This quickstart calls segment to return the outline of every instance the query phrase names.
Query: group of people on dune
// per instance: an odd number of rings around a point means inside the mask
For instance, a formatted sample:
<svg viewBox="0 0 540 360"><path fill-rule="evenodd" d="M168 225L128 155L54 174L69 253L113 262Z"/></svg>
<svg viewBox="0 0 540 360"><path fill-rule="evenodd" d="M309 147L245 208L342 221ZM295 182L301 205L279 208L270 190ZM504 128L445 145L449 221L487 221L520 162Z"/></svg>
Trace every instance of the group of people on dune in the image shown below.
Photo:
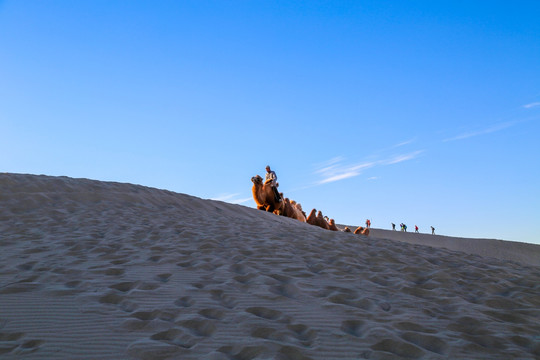
<svg viewBox="0 0 540 360"><path fill-rule="evenodd" d="M403 223L401 223L400 226L402 232L407 232L407 225ZM396 231L396 225L393 223L391 223L393 232L394 231ZM435 235L435 229L432 225L431 227L432 235ZM415 233L419 233L419 228L416 224L415 227Z"/></svg>
<svg viewBox="0 0 540 360"><path fill-rule="evenodd" d="M313 208L308 216L303 210L301 204L284 197L283 193L279 193L277 189L279 185L277 182L277 176L275 172L271 170L270 166L266 166L266 172L265 179L258 175L251 178L253 184L252 191L254 199L258 209L267 211L279 215L288 217L332 231L340 231L336 225L334 219L330 219L326 216L323 216L322 212ZM360 226L354 232L356 234L369 235L369 228L365 228ZM347 226L342 230L345 232L352 232Z"/></svg>

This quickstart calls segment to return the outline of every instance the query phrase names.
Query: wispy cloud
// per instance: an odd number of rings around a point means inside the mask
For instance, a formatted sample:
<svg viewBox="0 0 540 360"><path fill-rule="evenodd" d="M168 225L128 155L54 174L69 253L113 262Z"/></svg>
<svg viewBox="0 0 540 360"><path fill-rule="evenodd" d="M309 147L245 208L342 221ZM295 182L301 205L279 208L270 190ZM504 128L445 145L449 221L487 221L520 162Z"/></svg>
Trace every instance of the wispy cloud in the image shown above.
<svg viewBox="0 0 540 360"><path fill-rule="evenodd" d="M316 185L320 185L338 181L358 176L368 169L377 166L384 166L396 164L405 161L411 160L419 156L423 152L422 150L409 153L396 155L382 160L352 164L342 164L345 158L341 157L335 158L327 162L324 167L315 172L323 178ZM373 180L378 179L375 177L371 177L368 179Z"/></svg>
<svg viewBox="0 0 540 360"><path fill-rule="evenodd" d="M524 108L528 109L540 106L540 102L534 102L532 103L528 103L530 104L523 105L523 109Z"/></svg>
<svg viewBox="0 0 540 360"><path fill-rule="evenodd" d="M357 176L361 174L363 170L374 166L376 163L370 162L366 163L352 165L345 165L335 164L331 167L327 167L316 172L321 174L323 178L319 183L320 184L328 183L337 181Z"/></svg>
<svg viewBox="0 0 540 360"><path fill-rule="evenodd" d="M416 141L416 139L412 139L408 140L401 142L397 144L392 147L393 148L401 147L412 143Z"/></svg>
<svg viewBox="0 0 540 360"><path fill-rule="evenodd" d="M216 197L211 198L211 200L214 200L226 202L234 204L239 204L252 200L252 197L244 198L240 198L238 197L242 194L236 193L232 194L223 194L219 195Z"/></svg>
<svg viewBox="0 0 540 360"><path fill-rule="evenodd" d="M406 154L397 155L391 158L382 161L382 164L386 165L390 165L395 164L406 161L411 160L419 156L419 155L424 151L421 150Z"/></svg>
<svg viewBox="0 0 540 360"><path fill-rule="evenodd" d="M443 142L456 141L478 136L492 133L500 131L508 128L516 124L521 121L509 121L511 122L506 122L498 124L493 125L484 129L476 131L466 132L454 137L443 140Z"/></svg>

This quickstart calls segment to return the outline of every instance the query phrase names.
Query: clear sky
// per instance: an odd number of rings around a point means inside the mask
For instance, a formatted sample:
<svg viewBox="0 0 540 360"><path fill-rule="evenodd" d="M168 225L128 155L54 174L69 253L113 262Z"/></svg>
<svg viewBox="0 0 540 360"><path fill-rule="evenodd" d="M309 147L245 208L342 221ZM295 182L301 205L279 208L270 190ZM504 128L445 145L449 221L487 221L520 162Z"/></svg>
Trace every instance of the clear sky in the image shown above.
<svg viewBox="0 0 540 360"><path fill-rule="evenodd" d="M412 232L416 223L424 233L434 226L437 233L455 236L493 238L540 243L540 1L531 1L145 1L41 1L0 1L0 172L58 175L134 183L253 207L250 177L263 174L268 163L278 174L281 192L302 204L306 211L316 208L340 224L361 225L370 217L373 227L389 229L391 223L406 223Z"/></svg>

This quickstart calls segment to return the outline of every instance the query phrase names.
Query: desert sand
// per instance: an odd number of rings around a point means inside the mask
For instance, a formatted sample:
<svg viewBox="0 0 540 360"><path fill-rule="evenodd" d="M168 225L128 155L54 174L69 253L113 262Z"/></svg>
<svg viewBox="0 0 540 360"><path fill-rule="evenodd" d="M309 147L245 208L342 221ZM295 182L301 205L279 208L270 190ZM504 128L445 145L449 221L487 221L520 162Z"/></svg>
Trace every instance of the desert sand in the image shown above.
<svg viewBox="0 0 540 360"><path fill-rule="evenodd" d="M540 246L496 240L451 238L422 234L398 234L373 228L369 237L327 230L259 210L136 185L67 178L3 173L0 177L0 358L5 359L539 359L540 351Z"/></svg>

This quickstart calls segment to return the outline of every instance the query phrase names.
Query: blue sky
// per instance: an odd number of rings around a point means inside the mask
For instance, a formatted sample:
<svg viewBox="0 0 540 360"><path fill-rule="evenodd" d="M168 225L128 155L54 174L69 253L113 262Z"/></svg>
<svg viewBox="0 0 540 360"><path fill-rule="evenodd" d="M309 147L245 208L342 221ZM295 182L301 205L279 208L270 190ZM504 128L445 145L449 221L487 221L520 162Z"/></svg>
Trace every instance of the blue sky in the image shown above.
<svg viewBox="0 0 540 360"><path fill-rule="evenodd" d="M0 171L77 177L134 183L253 207L250 177L263 174L268 163L278 174L281 192L302 204L306 211L316 208L341 224L360 225L369 217L374 227L390 228L390 222L417 225L426 233L433 224L437 233L455 236L496 238L540 244L540 7L539 1L33 1L0 1Z"/></svg>

